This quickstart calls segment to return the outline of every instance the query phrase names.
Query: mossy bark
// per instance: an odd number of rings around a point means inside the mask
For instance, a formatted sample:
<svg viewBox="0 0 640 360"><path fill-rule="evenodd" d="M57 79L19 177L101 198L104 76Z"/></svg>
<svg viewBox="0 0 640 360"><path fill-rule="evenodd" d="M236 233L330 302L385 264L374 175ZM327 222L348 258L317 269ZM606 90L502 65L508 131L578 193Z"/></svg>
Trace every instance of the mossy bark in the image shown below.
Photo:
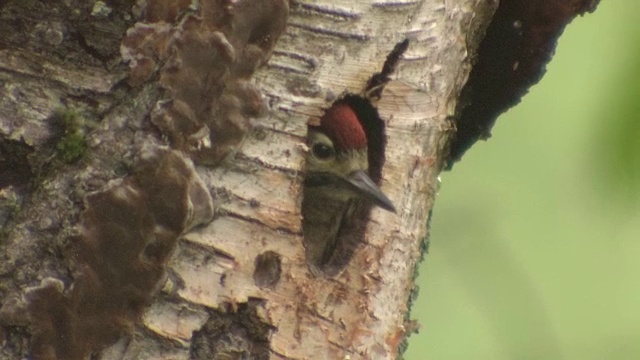
<svg viewBox="0 0 640 360"><path fill-rule="evenodd" d="M98 359L156 358L161 359L263 358L284 359L391 359L397 356L411 327L406 321L414 286L415 267L426 247L426 225L438 186L438 177L453 129L449 120L468 75L471 59L497 4L483 1L244 1L224 3L212 1L13 1L0 3L0 285L0 358L81 359L93 354ZM380 71L388 52L407 37L411 44L375 106L386 125L387 143L381 187L397 207L397 215L374 208L365 235L346 268L335 278L316 277L309 271L303 246L300 206L306 123L344 93L360 93L373 73ZM102 196L124 205L102 217L91 201ZM60 109L67 109L84 120L72 129L59 127ZM114 312L104 311L111 299L128 299ZM212 198L214 216L205 211Z"/></svg>

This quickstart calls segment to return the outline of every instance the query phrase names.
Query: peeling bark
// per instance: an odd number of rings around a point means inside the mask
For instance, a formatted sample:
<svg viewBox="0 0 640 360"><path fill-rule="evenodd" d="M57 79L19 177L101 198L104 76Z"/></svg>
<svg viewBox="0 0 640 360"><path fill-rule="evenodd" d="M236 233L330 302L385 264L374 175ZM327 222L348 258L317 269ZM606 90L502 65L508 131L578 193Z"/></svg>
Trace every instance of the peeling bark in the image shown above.
<svg viewBox="0 0 640 360"><path fill-rule="evenodd" d="M15 173L0 168L0 185L0 256L0 358L23 359L30 352L35 359L192 359L231 358L272 359L395 359L412 326L405 321L414 289L414 270L426 247L426 227L453 127L450 119L470 69L472 56L497 4L491 1L275 1L221 1L148 0L133 1L11 1L0 4L0 149L12 158L0 164L17 164ZM411 44L376 104L380 118L386 122L387 145L380 186L397 207L397 215L373 208L364 241L356 250L345 270L335 278L315 277L308 269L301 233L301 189L307 119L319 116L340 94L360 92L374 73L381 71L388 52L407 37ZM117 214L102 214L89 204L109 192L124 204ZM149 165L145 153L164 152L178 168ZM109 343L89 336L98 327L109 325ZM116 313L103 310L114 294L134 294L120 298ZM74 140L81 140L87 151L65 157ZM93 284L107 284L101 291L86 290L87 272L95 276ZM56 115L74 119L71 129L54 125ZM213 219L201 208L210 194L214 203ZM65 332L86 335L73 340L57 337L62 326ZM141 274L152 274L139 286ZM92 236L103 239L96 245L90 241Z"/></svg>

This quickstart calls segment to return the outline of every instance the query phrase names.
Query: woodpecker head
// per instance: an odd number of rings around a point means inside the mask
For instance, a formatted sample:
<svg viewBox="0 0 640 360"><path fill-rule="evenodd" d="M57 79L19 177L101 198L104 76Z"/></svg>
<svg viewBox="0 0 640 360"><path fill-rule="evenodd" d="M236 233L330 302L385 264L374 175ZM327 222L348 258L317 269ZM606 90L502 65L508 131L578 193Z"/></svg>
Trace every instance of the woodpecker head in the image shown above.
<svg viewBox="0 0 640 360"><path fill-rule="evenodd" d="M353 108L346 103L338 102L328 109L320 120L309 124L308 137L309 153L307 159L307 175L305 181L305 187L318 188L327 195L339 199L347 200L351 198L363 197L386 210L396 212L393 204L372 180L368 174L367 136Z"/></svg>

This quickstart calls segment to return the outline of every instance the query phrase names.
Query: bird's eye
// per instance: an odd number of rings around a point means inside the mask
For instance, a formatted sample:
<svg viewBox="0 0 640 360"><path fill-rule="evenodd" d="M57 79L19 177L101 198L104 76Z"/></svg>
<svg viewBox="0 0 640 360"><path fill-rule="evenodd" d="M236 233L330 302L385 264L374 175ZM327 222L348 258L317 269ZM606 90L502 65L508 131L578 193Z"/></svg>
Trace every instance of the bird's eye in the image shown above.
<svg viewBox="0 0 640 360"><path fill-rule="evenodd" d="M314 155L318 158L322 160L325 160L330 158L334 155L334 151L333 148L328 145L321 143L316 143L315 145L314 143L312 150Z"/></svg>

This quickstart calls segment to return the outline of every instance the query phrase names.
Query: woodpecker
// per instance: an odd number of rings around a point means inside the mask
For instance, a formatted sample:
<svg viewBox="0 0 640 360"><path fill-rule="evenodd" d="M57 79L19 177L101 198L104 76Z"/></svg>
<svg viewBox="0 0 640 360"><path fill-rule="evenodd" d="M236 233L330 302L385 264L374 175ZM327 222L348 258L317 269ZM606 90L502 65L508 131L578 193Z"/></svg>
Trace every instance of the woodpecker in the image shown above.
<svg viewBox="0 0 640 360"><path fill-rule="evenodd" d="M350 249L352 254L357 240L347 239L349 235L354 233L355 222L364 223L373 204L391 212L395 212L394 205L372 180L368 173L368 160L367 137L356 112L350 104L339 101L328 109L319 121L309 122L307 143L309 150L307 156L306 163L302 210L305 247L308 262L312 271L317 275L319 271L326 274L340 270L326 268L330 262L339 263L337 267L345 266L348 259L331 261L337 248ZM347 259L351 254L346 254Z"/></svg>

